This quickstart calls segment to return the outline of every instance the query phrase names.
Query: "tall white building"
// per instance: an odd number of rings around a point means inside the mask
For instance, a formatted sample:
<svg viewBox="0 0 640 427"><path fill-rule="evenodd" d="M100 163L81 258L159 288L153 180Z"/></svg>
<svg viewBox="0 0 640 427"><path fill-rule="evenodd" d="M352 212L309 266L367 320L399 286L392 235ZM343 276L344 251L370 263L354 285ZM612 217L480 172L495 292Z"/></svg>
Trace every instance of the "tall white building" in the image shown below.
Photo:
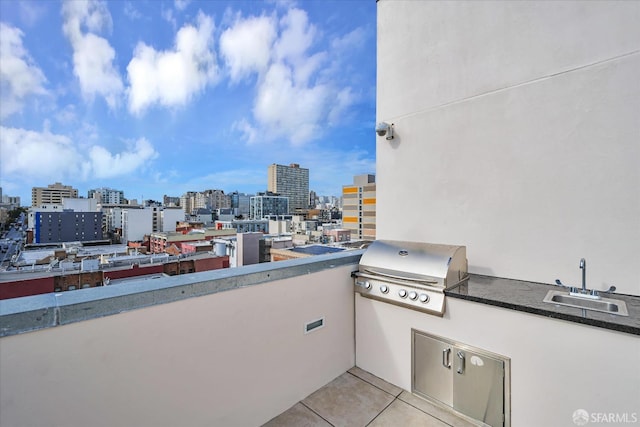
<svg viewBox="0 0 640 427"><path fill-rule="evenodd" d="M185 215L183 210L179 208L166 208L166 207L160 211L160 228L158 231L166 232L175 231L177 222L181 222L185 220Z"/></svg>
<svg viewBox="0 0 640 427"><path fill-rule="evenodd" d="M153 231L153 211L150 209L122 209L121 213L122 233L122 243L126 243L130 241L142 241L145 235L150 235Z"/></svg>

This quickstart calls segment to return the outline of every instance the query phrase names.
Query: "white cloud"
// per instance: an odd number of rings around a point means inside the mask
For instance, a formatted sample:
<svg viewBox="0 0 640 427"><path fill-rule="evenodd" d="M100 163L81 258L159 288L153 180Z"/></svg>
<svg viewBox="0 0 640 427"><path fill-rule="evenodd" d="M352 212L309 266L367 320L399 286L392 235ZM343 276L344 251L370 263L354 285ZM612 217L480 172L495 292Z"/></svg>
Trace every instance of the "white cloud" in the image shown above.
<svg viewBox="0 0 640 427"><path fill-rule="evenodd" d="M212 36L214 25L211 18L200 12L197 18L197 26L185 25L177 32L173 50L159 51L143 43L139 43L135 49L134 55L127 68L130 86L128 90L129 110L135 114L140 114L147 108L155 104L167 107L183 106L190 101L192 97L204 90L207 86L215 83L218 76L218 71L215 54L213 50L213 40Z"/></svg>
<svg viewBox="0 0 640 427"><path fill-rule="evenodd" d="M305 55L312 44L317 31L315 27L308 22L307 14L304 10L296 9L290 9L287 14L281 19L280 24L282 29L281 34L275 46L275 51L277 60L285 60L294 61L303 60Z"/></svg>
<svg viewBox="0 0 640 427"><path fill-rule="evenodd" d="M346 87L338 92L333 98L333 102L331 106L327 117L330 125L335 125L339 123L341 118L350 105L352 105L355 100L355 97L350 87Z"/></svg>
<svg viewBox="0 0 640 427"><path fill-rule="evenodd" d="M240 119L232 124L232 130L240 132L242 134L245 141L250 144L257 142L258 138L258 130L253 126L245 119Z"/></svg>
<svg viewBox="0 0 640 427"><path fill-rule="evenodd" d="M3 175L14 177L28 183L36 179L61 180L66 177L99 178L108 178L129 175L144 167L158 155L151 143L144 138L128 144L129 148L121 152L113 154L103 146L93 145L87 150L80 150L68 136L51 133L48 128L49 124L45 122L44 130L40 132L16 128L0 127L0 165Z"/></svg>
<svg viewBox="0 0 640 427"><path fill-rule="evenodd" d="M66 124L70 124L76 121L77 119L76 106L72 104L68 104L68 105L58 111L54 116L59 123Z"/></svg>
<svg viewBox="0 0 640 427"><path fill-rule="evenodd" d="M291 7L282 18L264 16L243 18L237 17L230 28L223 32L220 39L220 50L232 82L256 76L256 92L253 108L253 120L244 118L235 122L232 130L238 131L248 143L286 139L293 145L301 145L321 137L329 126L339 123L345 110L354 102L356 97L349 86L339 84L347 78L340 75L339 67L329 68L336 53L314 49L321 35L318 30L309 20L306 11ZM345 47L357 45L362 33L357 31L348 34L334 42L334 47L340 49L343 55L350 54Z"/></svg>
<svg viewBox="0 0 640 427"><path fill-rule="evenodd" d="M166 9L162 8L161 15L164 20L171 24L172 28L175 30L177 26L177 22L174 16L173 15L173 10L171 9Z"/></svg>
<svg viewBox="0 0 640 427"><path fill-rule="evenodd" d="M361 28L356 28L342 37L338 37L332 40L331 44L332 48L342 51L347 51L353 49L360 48L364 44L366 37L366 32Z"/></svg>
<svg viewBox="0 0 640 427"><path fill-rule="evenodd" d="M110 31L112 26L111 16L105 3L94 0L69 0L64 3L62 10L64 22L63 31L73 47L74 72L78 79L83 96L88 99L92 99L96 95L104 97L108 105L113 108L117 105L118 99L124 88L120 76L113 63L115 59L115 51L106 39L95 34L104 30Z"/></svg>
<svg viewBox="0 0 640 427"><path fill-rule="evenodd" d="M188 5L191 1L192 0L174 0L174 5L177 10L181 11L185 10Z"/></svg>
<svg viewBox="0 0 640 427"><path fill-rule="evenodd" d="M153 147L144 137L134 142L129 149L120 153L113 154L105 148L101 146L93 146L89 152L89 159L83 164L84 171L89 171L92 176L96 178L112 178L118 176L124 176L132 173L137 170L146 166L147 162L156 158L158 154Z"/></svg>
<svg viewBox="0 0 640 427"><path fill-rule="evenodd" d="M276 63L271 66L259 88L255 103L254 114L257 121L267 129L272 138L281 137L287 137L295 145L301 144L315 138L322 131L320 122L324 115L329 94L329 87L322 85L311 86L301 85L296 85L293 78L293 71L284 64Z"/></svg>
<svg viewBox="0 0 640 427"><path fill-rule="evenodd" d="M126 16L131 20L137 20L143 17L142 16L142 15L135 7L130 1L126 1L124 5L124 7L123 11L125 15Z"/></svg>
<svg viewBox="0 0 640 427"><path fill-rule="evenodd" d="M276 36L276 23L273 18L265 16L251 17L244 20L238 19L234 26L224 31L220 37L220 52L229 70L232 82L235 82L253 73L260 73L266 70L271 58L271 48Z"/></svg>
<svg viewBox="0 0 640 427"><path fill-rule="evenodd" d="M0 96L0 118L4 118L21 111L26 98L31 95L47 95L44 86L46 79L40 68L36 65L23 45L22 40L24 33L19 29L4 23L0 23L0 83L1 87Z"/></svg>
<svg viewBox="0 0 640 427"><path fill-rule="evenodd" d="M2 154L0 162L2 174L9 176L22 175L27 182L32 178L48 178L55 179L77 170L80 163L80 157L71 140L67 136L52 134L46 129L42 132L31 131L23 129L0 127L0 150Z"/></svg>

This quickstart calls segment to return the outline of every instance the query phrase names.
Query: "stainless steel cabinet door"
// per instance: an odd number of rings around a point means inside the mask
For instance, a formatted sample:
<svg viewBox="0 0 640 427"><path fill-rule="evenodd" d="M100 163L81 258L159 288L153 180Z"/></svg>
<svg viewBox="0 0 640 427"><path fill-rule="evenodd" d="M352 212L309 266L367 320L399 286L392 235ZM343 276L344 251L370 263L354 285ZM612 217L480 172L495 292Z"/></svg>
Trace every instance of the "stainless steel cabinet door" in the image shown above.
<svg viewBox="0 0 640 427"><path fill-rule="evenodd" d="M454 347L452 356L453 366L453 408L464 414L494 427L504 425L504 362L485 355Z"/></svg>
<svg viewBox="0 0 640 427"><path fill-rule="evenodd" d="M453 406L453 385L451 364L453 355L453 350L452 346L445 342L437 340L414 332L413 371L414 378L413 381L415 393L437 400L449 406Z"/></svg>

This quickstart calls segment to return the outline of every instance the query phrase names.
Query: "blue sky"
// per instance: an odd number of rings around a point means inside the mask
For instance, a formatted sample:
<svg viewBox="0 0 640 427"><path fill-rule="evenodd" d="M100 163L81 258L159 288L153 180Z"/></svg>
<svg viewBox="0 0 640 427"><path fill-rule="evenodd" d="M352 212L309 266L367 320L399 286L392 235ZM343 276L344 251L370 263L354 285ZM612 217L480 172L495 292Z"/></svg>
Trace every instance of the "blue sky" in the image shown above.
<svg viewBox="0 0 640 427"><path fill-rule="evenodd" d="M88 189L104 186L124 190L126 198L161 199L164 194L178 196L187 191L215 189L253 193L267 189L267 165L297 163L310 170L310 189L321 195L340 195L342 185L351 184L353 175L375 172L376 0L306 1L85 1L0 1L0 183L4 194L22 197L22 205L30 204L31 187L59 182L76 187L84 197Z"/></svg>

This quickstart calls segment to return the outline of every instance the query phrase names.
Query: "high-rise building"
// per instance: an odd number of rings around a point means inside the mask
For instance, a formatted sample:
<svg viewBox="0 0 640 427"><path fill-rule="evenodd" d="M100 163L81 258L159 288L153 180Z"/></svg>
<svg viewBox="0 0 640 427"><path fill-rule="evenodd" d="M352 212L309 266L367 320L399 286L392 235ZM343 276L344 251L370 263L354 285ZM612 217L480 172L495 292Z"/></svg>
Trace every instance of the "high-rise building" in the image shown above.
<svg viewBox="0 0 640 427"><path fill-rule="evenodd" d="M204 191L203 193L205 198L205 206L203 207L213 211L218 209L231 208L231 197L225 194L223 190L214 189Z"/></svg>
<svg viewBox="0 0 640 427"><path fill-rule="evenodd" d="M367 174L354 176L354 180L353 185L347 186L343 186L343 227L351 231L351 238L354 240L375 240L376 236L376 192L375 175Z"/></svg>
<svg viewBox="0 0 640 427"><path fill-rule="evenodd" d="M206 209L213 210L229 208L231 207L231 197L225 194L223 190L215 189L217 190L212 189L201 192L194 192L190 191L183 194L180 198L180 206L187 215L191 214L198 209Z"/></svg>
<svg viewBox="0 0 640 427"><path fill-rule="evenodd" d="M309 206L309 170L305 168L300 168L299 164L292 164L288 166L273 164L268 167L268 186L267 190L289 198L289 211L294 213L296 209L307 209Z"/></svg>
<svg viewBox="0 0 640 427"><path fill-rule="evenodd" d="M191 191L184 193L180 198L180 206L186 214L191 214L191 212L199 207L203 207L205 206L197 206L198 203L197 196L198 193Z"/></svg>
<svg viewBox="0 0 640 427"><path fill-rule="evenodd" d="M317 208L320 201L320 199L316 192L312 190L312 191L309 192L309 207L312 208Z"/></svg>
<svg viewBox="0 0 640 427"><path fill-rule="evenodd" d="M231 206L234 210L235 215L246 217L249 217L250 213L250 201L251 195L243 193L239 193L238 191L233 191L235 192L230 193L231 201Z"/></svg>
<svg viewBox="0 0 640 427"><path fill-rule="evenodd" d="M267 216L274 215L285 215L289 213L289 200L287 197L270 194L257 193L259 194L250 198L250 220L260 220Z"/></svg>
<svg viewBox="0 0 640 427"><path fill-rule="evenodd" d="M58 182L55 183L47 186L49 187L32 187L32 206L40 206L44 204L62 204L62 198L78 198L78 190L70 186L65 186Z"/></svg>
<svg viewBox="0 0 640 427"><path fill-rule="evenodd" d="M165 195L163 197L163 205L166 207L173 207L180 206L180 197L177 197Z"/></svg>
<svg viewBox="0 0 640 427"><path fill-rule="evenodd" d="M104 187L102 188L92 189L88 191L87 198L93 198L97 199L99 204L123 204L127 202L124 196L124 192L121 190L117 190L109 188Z"/></svg>

